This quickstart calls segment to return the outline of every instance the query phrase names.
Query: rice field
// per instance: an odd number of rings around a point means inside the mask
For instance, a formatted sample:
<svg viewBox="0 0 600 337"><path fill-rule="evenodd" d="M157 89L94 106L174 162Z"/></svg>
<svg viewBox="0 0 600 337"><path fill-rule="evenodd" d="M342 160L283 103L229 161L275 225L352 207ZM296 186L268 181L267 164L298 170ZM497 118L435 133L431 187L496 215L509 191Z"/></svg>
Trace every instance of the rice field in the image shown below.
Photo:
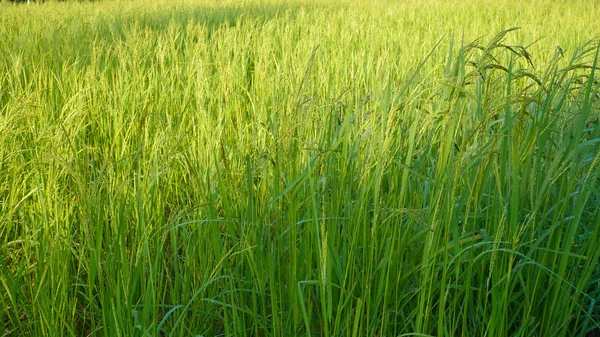
<svg viewBox="0 0 600 337"><path fill-rule="evenodd" d="M470 336L600 336L600 55L600 4L596 1L510 0L300 1L109 0L94 2L54 2L23 4L0 3L0 336Z"/></svg>

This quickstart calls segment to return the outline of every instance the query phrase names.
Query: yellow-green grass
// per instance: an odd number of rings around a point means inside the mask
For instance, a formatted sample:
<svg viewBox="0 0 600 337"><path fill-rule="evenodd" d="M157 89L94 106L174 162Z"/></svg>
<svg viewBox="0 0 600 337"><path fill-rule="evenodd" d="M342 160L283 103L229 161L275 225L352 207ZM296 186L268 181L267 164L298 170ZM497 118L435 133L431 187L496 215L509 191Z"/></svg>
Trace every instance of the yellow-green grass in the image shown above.
<svg viewBox="0 0 600 337"><path fill-rule="evenodd" d="M0 336L592 336L600 330L600 247L600 153L598 51L600 5L594 1L298 1L147 1L29 4L0 3L0 331Z"/></svg>

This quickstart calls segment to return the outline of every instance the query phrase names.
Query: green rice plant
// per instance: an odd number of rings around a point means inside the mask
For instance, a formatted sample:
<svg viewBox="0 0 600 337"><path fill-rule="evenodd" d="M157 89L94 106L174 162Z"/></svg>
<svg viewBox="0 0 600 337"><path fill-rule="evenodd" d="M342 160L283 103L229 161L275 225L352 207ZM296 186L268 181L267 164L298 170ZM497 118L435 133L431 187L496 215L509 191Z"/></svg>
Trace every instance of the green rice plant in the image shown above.
<svg viewBox="0 0 600 337"><path fill-rule="evenodd" d="M0 336L139 336L592 336L600 330L599 205L600 88L598 80L598 4L583 0L567 3L540 1L533 6L513 1L335 2L304 1L281 4L269 1L211 3L205 1L149 1L0 5Z"/></svg>

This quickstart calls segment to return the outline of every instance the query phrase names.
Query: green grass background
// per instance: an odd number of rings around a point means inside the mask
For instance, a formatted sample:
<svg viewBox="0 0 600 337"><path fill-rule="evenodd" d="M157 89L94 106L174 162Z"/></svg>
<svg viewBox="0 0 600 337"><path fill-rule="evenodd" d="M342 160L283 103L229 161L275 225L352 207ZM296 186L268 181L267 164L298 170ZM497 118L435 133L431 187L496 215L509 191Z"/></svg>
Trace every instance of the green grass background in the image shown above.
<svg viewBox="0 0 600 337"><path fill-rule="evenodd" d="M597 336L600 326L600 180L600 86L598 80L600 5L597 1L299 1L181 1L145 0L17 5L0 2L0 322L1 336Z"/></svg>

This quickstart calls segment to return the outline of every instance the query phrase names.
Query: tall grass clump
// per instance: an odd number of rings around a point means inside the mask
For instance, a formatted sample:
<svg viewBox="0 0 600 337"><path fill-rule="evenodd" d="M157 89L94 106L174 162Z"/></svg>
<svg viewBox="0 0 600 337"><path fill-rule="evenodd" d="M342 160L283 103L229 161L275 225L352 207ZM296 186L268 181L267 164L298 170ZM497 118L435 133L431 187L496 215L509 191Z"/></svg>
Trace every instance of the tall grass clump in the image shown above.
<svg viewBox="0 0 600 337"><path fill-rule="evenodd" d="M0 336L596 336L600 330L600 127L599 42L590 33L599 9L585 1L569 3L536 2L537 12L512 1L465 3L429 0L415 3L367 2L228 3L217 5L200 1L171 2L149 1L15 5L0 3L0 323ZM538 11L556 19L539 23ZM555 24L568 24L570 28L557 32Z"/></svg>

